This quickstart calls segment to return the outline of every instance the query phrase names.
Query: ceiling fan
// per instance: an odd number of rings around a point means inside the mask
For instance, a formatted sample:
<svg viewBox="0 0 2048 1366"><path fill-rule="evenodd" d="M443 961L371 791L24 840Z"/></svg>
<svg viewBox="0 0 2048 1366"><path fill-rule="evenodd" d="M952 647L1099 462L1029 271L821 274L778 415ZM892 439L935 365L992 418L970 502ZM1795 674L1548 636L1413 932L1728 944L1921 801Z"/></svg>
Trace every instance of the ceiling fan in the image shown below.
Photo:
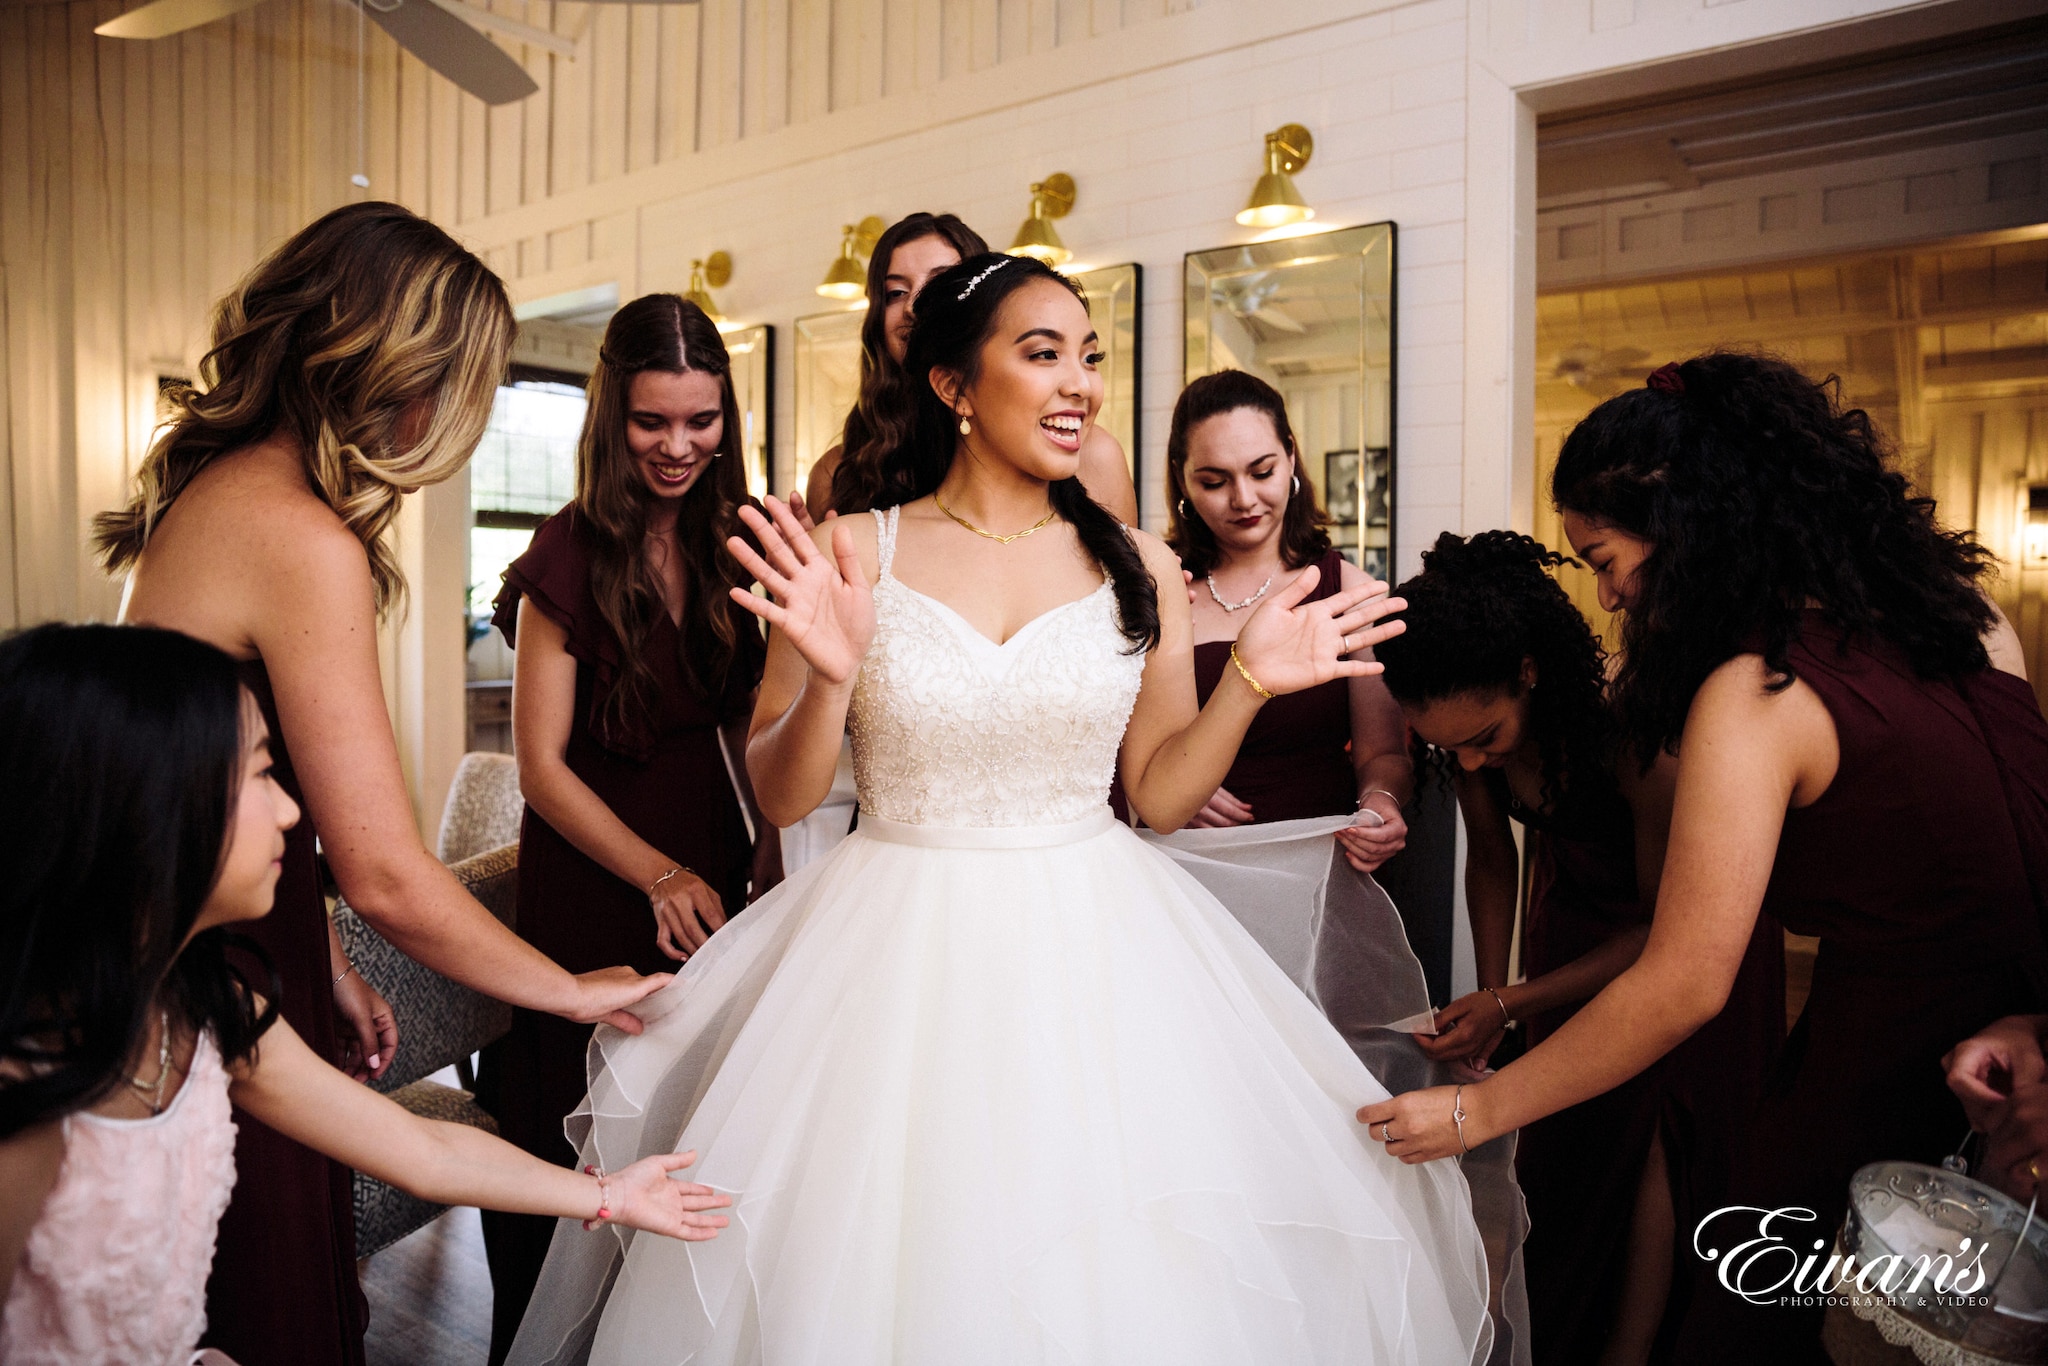
<svg viewBox="0 0 2048 1366"><path fill-rule="evenodd" d="M1643 366L1650 358L1649 352L1636 347L1625 347L1603 351L1585 341L1561 350L1552 372L1552 378L1577 388L1605 395L1619 392L1628 380L1645 373Z"/></svg>
<svg viewBox="0 0 2048 1366"><path fill-rule="evenodd" d="M1229 311L1241 319L1256 320L1276 331L1294 335L1304 335L1308 330L1304 324L1274 301L1280 295L1283 282L1271 272L1257 272L1224 289L1224 302Z"/></svg>
<svg viewBox="0 0 2048 1366"><path fill-rule="evenodd" d="M573 43L553 33L475 8L458 0L350 0L403 47L459 87L491 105L518 102L539 89L519 63L478 30L484 26L567 55L573 54ZM133 39L162 38L230 16L265 0L153 0L96 27L96 35ZM696 3L692 0L643 0L649 3ZM625 3L629 0L596 0L600 3Z"/></svg>

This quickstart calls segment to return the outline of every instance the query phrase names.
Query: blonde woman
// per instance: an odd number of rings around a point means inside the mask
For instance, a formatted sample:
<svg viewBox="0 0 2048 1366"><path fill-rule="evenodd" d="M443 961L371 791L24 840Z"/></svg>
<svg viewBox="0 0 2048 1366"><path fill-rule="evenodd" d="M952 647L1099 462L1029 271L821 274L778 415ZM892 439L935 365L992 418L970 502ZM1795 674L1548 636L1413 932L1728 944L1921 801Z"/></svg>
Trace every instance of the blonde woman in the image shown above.
<svg viewBox="0 0 2048 1366"><path fill-rule="evenodd" d="M362 203L336 210L304 229L261 264L220 305L200 390L177 395L178 414L145 458L130 505L99 517L95 536L108 571L129 574L123 620L179 630L227 651L265 712L279 781L308 814L287 840L274 915L248 931L269 959L285 1018L317 1051L363 1077L387 1069L398 1040L389 1007L353 972L326 918L315 863L315 832L343 896L400 949L451 978L526 1008L637 1029L626 1009L668 979L616 968L573 976L503 927L422 845L407 797L378 673L377 619L402 601L405 586L386 539L403 495L453 475L479 440L512 343L513 319L501 282L443 231L394 204ZM222 1222L209 1292L207 1341L246 1366L360 1363L365 1312L356 1278L350 1171L240 1113L235 1198Z"/></svg>

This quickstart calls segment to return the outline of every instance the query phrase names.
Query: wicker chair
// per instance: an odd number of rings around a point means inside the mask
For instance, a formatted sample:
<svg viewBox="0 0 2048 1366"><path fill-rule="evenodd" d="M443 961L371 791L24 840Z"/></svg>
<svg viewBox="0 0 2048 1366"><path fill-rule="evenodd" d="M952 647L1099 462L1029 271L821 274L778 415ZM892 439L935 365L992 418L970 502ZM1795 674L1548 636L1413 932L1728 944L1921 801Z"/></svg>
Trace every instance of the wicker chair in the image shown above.
<svg viewBox="0 0 2048 1366"><path fill-rule="evenodd" d="M357 971L393 1006L401 1038L390 1069L371 1084L416 1115L496 1131L496 1125L468 1090L444 1086L425 1078L453 1065L464 1088L472 1086L468 1058L511 1028L511 1007L455 983L403 954L363 921L343 900L333 910L337 932ZM464 886L508 927L515 926L519 820L522 812L515 767L507 755L466 754L450 793L440 832L441 855ZM353 1183L358 1257L367 1257L432 1221L444 1209L359 1172ZM499 843L476 853L475 841L497 835Z"/></svg>
<svg viewBox="0 0 2048 1366"><path fill-rule="evenodd" d="M438 832L437 857L451 867L468 858L518 841L525 806L520 789L516 762L511 755L485 752L465 753L452 780Z"/></svg>

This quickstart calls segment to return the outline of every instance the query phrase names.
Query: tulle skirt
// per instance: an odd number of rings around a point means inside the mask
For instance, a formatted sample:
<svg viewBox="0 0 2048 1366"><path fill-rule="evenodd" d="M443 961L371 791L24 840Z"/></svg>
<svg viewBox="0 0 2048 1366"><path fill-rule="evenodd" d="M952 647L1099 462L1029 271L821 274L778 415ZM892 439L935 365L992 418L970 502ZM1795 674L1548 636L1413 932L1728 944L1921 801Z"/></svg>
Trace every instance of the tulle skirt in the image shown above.
<svg viewBox="0 0 2048 1366"><path fill-rule="evenodd" d="M512 1361L880 1366L1004 1366L1043 1363L1410 1363L1427 1366L1487 1360L1488 1266L1464 1177L1453 1162L1404 1167L1367 1138L1353 1112L1388 1093L1305 993L1192 874L1102 813L1065 827L958 830L902 825L864 814L856 832L723 929L650 1004L641 1037L601 1029L593 1043L591 1094L568 1128L588 1160L615 1170L648 1153L695 1148L694 1178L733 1195L732 1226L706 1244L562 1224Z"/></svg>

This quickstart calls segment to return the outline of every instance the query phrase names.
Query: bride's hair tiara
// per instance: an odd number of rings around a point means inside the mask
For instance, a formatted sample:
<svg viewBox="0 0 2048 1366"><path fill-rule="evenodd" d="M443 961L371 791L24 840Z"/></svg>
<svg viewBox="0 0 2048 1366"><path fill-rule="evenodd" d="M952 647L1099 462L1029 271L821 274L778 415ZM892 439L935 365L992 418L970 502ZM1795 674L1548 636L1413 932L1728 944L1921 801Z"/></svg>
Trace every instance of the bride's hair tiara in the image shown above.
<svg viewBox="0 0 2048 1366"><path fill-rule="evenodd" d="M956 302L964 302L984 280L1016 259L1006 255L971 278L963 289L956 297Z"/></svg>

